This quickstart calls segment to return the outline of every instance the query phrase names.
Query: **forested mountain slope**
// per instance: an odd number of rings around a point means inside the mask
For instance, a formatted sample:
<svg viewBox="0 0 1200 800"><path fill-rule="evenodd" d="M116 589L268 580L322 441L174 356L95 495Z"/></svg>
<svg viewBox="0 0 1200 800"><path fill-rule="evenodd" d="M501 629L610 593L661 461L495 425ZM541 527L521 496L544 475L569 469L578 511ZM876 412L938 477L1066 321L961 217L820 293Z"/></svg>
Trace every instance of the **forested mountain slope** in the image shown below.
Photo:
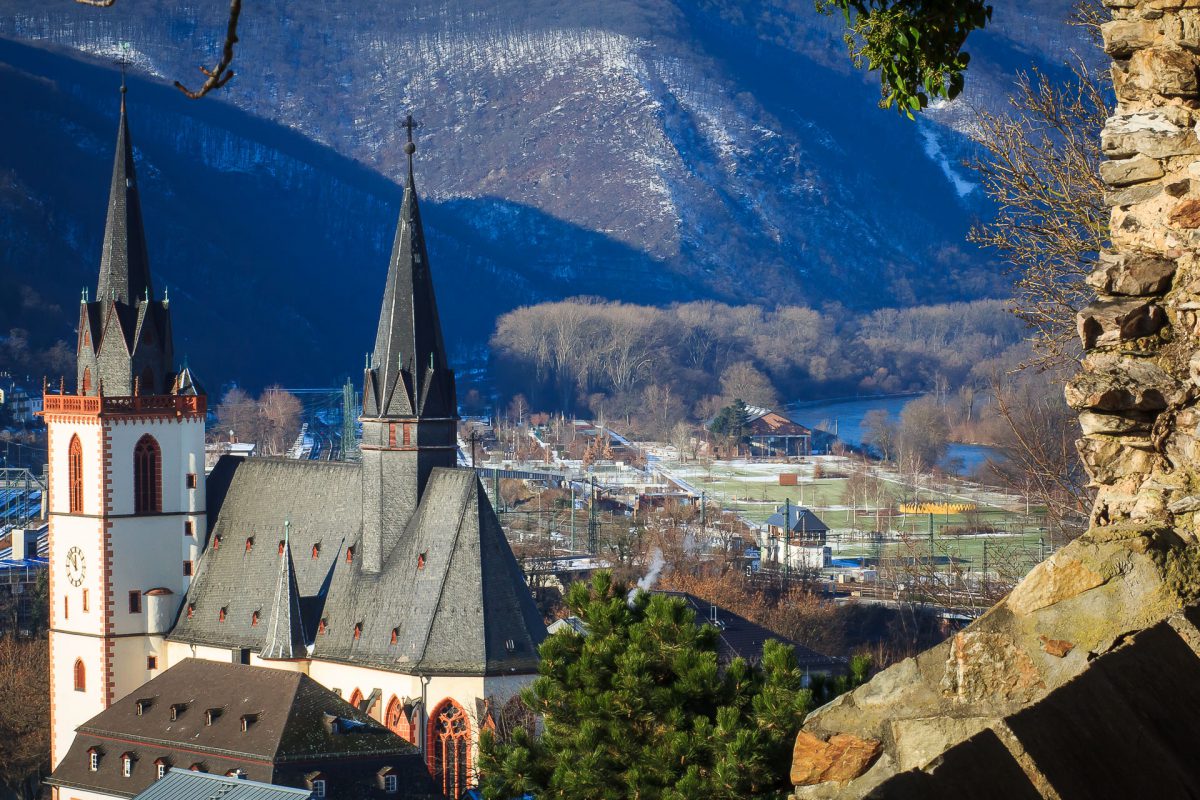
<svg viewBox="0 0 1200 800"><path fill-rule="evenodd" d="M467 344L482 342L497 313L523 303L584 293L658 304L693 298L874 308L1003 295L1006 285L992 259L962 243L971 218L988 210L960 165L964 139L935 117L913 124L875 108L877 89L847 64L835 21L817 16L808 0L642 0L574 3L460 0L291 2L256 0L245 7L234 82L202 103L136 81L131 97L132 124L144 163L152 259L173 287L185 295L194 318L192 351L203 364L218 353L207 332L236 320L274 353L220 366L218 378L317 380L357 369L382 276L398 191L383 178L400 178L402 118L411 109L420 121L420 172L447 321ZM195 74L195 65L213 59L228 6L215 0L122 0L106 9L0 0L0 36L95 57L78 63L8 43L0 52L9 67L0 79L11 121L0 134L0 204L9 213L0 225L0 282L21 273L43 295L62 278L82 283L95 267L115 112L111 59L127 55L134 71L165 82ZM972 42L971 101L994 104L1013 69L1035 61L1050 65L1083 39L1063 24L1069 2L1044 0L998 10L996 28ZM969 118L957 110L941 118L961 128Z"/></svg>

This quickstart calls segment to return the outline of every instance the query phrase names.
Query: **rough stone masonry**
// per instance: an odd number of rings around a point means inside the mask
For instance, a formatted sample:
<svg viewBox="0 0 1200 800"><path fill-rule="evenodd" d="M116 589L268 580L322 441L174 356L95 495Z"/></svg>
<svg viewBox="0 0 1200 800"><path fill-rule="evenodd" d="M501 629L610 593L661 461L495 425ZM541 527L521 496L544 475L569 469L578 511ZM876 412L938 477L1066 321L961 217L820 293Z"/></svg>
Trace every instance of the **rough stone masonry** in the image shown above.
<svg viewBox="0 0 1200 800"><path fill-rule="evenodd" d="M880 673L872 681L811 714L797 740L791 772L797 798L919 797L960 796L1031 797L1109 796L1124 783L1171 778L1170 796L1200 796L1200 764L1190 755L1173 756L1173 743L1200 735L1193 699L1177 685L1200 683L1200 636L1191 607L1200 597L1200 441L1200 135L1200 0L1104 0L1113 18L1102 26L1105 50L1110 55L1117 106L1101 136L1111 221L1111 246L1088 281L1098 295L1076 320L1086 354L1080 372L1065 388L1067 400L1078 411L1083 434L1077 447L1097 492L1089 532L1034 569L1005 600L948 642ZM1122 683L1118 676L1154 663L1164 664L1161 678ZM1140 772L1130 765L1130 742L1162 768ZM1087 743L1076 759L1061 758L1066 740Z"/></svg>

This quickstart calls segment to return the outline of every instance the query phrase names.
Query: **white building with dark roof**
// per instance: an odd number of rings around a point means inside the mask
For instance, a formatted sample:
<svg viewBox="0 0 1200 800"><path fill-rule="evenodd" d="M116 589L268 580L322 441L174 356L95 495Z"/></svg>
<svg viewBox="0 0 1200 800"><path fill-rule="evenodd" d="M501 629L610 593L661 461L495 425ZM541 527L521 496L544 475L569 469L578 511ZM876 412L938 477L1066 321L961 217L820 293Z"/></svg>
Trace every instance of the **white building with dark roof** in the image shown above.
<svg viewBox="0 0 1200 800"><path fill-rule="evenodd" d="M72 749L78 727L188 657L245 664L302 674L331 689L419 749L430 773L447 796L458 797L471 782L479 730L490 721L482 710L503 704L535 676L545 628L486 494L473 470L456 468L456 379L446 359L413 176L410 126L408 179L393 246L373 353L364 372L362 464L223 457L206 476L204 436L206 396L188 371L175 371L169 301L153 294L130 138L123 99L97 296L81 301L76 393L46 394L44 416L49 428L52 763L57 767Z"/></svg>

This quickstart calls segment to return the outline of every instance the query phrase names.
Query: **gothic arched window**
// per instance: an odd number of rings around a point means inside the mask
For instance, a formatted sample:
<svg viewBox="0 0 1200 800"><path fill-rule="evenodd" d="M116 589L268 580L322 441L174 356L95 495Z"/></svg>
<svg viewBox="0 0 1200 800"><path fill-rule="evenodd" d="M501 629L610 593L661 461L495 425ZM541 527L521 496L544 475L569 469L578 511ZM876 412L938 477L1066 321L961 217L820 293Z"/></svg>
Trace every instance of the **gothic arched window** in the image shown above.
<svg viewBox="0 0 1200 800"><path fill-rule="evenodd" d="M470 723L462 708L452 700L446 699L438 706L430 717L427 749L429 769L436 783L442 787L443 794L450 798L458 798L466 791L469 768Z"/></svg>
<svg viewBox="0 0 1200 800"><path fill-rule="evenodd" d="M134 487L135 513L153 513L161 511L161 450L156 440L147 433L136 444L134 454Z"/></svg>
<svg viewBox="0 0 1200 800"><path fill-rule="evenodd" d="M415 729L406 712L402 703L398 697L393 696L388 705L385 718L385 723L389 730L396 734L406 741L415 744Z"/></svg>
<svg viewBox="0 0 1200 800"><path fill-rule="evenodd" d="M83 453L81 443L77 435L72 437L69 446L68 462L69 498L69 512L73 514L82 513L83 509Z"/></svg>
<svg viewBox="0 0 1200 800"><path fill-rule="evenodd" d="M361 691L356 687L349 698L349 703L357 709L359 708L363 701L364 697Z"/></svg>
<svg viewBox="0 0 1200 800"><path fill-rule="evenodd" d="M89 367L85 367L82 377L80 394L86 395L90 393L91 387L91 373Z"/></svg>
<svg viewBox="0 0 1200 800"><path fill-rule="evenodd" d="M80 658L75 661L73 672L74 682L74 687L75 691L83 692L86 691L86 669L84 663Z"/></svg>

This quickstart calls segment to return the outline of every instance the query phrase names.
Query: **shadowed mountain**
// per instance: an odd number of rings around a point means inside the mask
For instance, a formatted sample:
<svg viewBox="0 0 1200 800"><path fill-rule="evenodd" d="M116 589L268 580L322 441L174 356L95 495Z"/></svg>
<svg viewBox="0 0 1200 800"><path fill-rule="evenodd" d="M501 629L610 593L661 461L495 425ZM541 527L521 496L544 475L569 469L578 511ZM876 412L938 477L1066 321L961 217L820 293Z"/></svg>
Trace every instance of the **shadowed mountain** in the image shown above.
<svg viewBox="0 0 1200 800"><path fill-rule="evenodd" d="M214 385L233 378L255 387L274 381L317 382L357 373L369 347L401 193L393 183L297 133L219 103L192 103L162 85L131 79L129 112L156 291L169 290L175 322L176 352ZM73 342L74 303L85 286L95 294L116 127L119 77L111 68L0 40L0 104L20 110L0 130L0 281L8 290L0 332L19 326ZM691 296L677 276L667 274L655 259L605 235L583 230L531 208L492 197L424 203L431 255L451 351L459 352L487 339L496 314L522 303L583 293L636 297L649 285L672 296ZM625 274L625 292L600 280L600 264L611 274ZM428 136L418 152L418 172L440 143ZM42 303L15 304L21 285L38 293ZM572 252L570 263L545 254Z"/></svg>

